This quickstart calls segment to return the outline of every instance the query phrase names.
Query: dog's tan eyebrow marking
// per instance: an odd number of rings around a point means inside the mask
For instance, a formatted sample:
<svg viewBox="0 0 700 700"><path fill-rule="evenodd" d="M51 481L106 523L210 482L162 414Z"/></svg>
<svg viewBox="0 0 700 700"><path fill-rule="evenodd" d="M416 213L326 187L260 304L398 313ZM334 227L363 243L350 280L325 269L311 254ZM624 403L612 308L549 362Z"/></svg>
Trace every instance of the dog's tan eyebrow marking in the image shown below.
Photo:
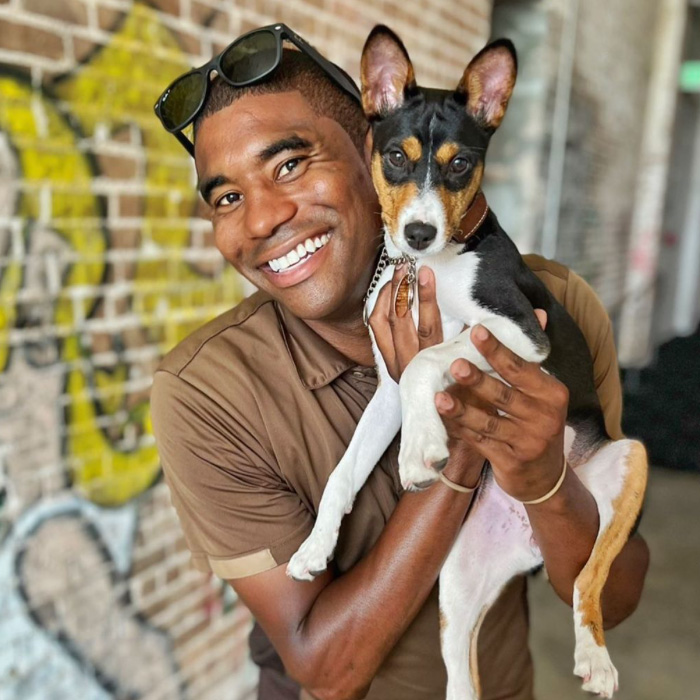
<svg viewBox="0 0 700 700"><path fill-rule="evenodd" d="M408 159L414 162L418 162L420 160L422 153L422 146L419 140L414 136L409 136L402 142L401 146Z"/></svg>
<svg viewBox="0 0 700 700"><path fill-rule="evenodd" d="M371 165L372 179L377 192L382 212L382 220L392 237L396 235L401 212L407 207L409 202L416 198L419 190L414 182L407 182L401 185L392 185L388 183L383 174L381 154L375 153L372 158Z"/></svg>
<svg viewBox="0 0 700 700"><path fill-rule="evenodd" d="M443 166L448 164L453 159L460 149L459 145L453 142L444 142L439 148L435 156L435 158L439 165Z"/></svg>
<svg viewBox="0 0 700 700"><path fill-rule="evenodd" d="M461 220L475 196L480 186L483 174L483 162L476 167L473 175L465 189L457 191L451 191L442 186L437 188L437 192L442 204L449 231L454 232L459 228Z"/></svg>

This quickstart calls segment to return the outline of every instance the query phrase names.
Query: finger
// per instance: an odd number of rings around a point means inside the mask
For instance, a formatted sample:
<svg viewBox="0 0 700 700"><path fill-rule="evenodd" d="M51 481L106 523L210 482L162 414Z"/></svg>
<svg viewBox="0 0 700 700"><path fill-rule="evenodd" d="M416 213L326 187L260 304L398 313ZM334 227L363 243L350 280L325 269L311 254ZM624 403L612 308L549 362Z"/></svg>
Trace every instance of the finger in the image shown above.
<svg viewBox="0 0 700 700"><path fill-rule="evenodd" d="M546 327L548 318L547 313L544 309L535 309L534 312L540 325L543 331Z"/></svg>
<svg viewBox="0 0 700 700"><path fill-rule="evenodd" d="M407 272L407 266L403 264L396 267L393 274L391 284L391 298L388 313L388 319L391 330L397 364L401 373L418 351L419 347L417 333L413 320L412 314L408 311L402 314L397 312L395 301L397 297L398 289Z"/></svg>
<svg viewBox="0 0 700 700"><path fill-rule="evenodd" d="M485 434L474 430L464 425L460 425L456 428L450 413L459 412L458 402L446 392L439 392L435 399L436 406L443 417L448 433L453 432L453 437L470 445L493 464L511 464L514 459L514 453L509 444Z"/></svg>
<svg viewBox="0 0 700 700"><path fill-rule="evenodd" d="M491 367L509 384L533 396L540 396L549 392L553 382L558 383L551 376L542 371L539 364L526 361L509 349L499 341L483 326L477 325L472 329L470 337L476 348L488 362Z"/></svg>
<svg viewBox="0 0 700 700"><path fill-rule="evenodd" d="M391 285L387 283L380 290L373 310L368 320L376 345L383 358L390 376L397 382L400 375L391 327L388 318L391 301Z"/></svg>
<svg viewBox="0 0 700 700"><path fill-rule="evenodd" d="M448 433L451 437L459 438L462 432L466 429L512 446L517 443L518 439L522 434L522 427L516 424L509 418L492 411L485 410L480 407L464 403L453 395L447 400L441 395L445 392L439 392L436 396L436 405L440 414L443 418Z"/></svg>
<svg viewBox="0 0 700 700"><path fill-rule="evenodd" d="M435 278L431 268L421 267L418 273L419 319L417 331L419 347L423 349L443 342L442 322L436 296Z"/></svg>
<svg viewBox="0 0 700 700"><path fill-rule="evenodd" d="M458 359L451 364L450 372L459 385L469 390L480 402L484 402L490 406L513 417L524 420L532 416L535 408L535 402L528 395L498 379L483 372L465 359Z"/></svg>

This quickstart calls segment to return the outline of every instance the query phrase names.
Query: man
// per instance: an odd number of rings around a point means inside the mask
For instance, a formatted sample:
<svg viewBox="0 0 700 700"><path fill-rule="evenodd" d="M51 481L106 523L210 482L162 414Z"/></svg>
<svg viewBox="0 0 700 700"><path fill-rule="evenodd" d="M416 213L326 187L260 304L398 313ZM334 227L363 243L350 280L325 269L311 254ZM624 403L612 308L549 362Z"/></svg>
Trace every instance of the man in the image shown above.
<svg viewBox="0 0 700 700"><path fill-rule="evenodd" d="M362 321L363 298L376 263L380 234L378 206L366 164L366 123L345 82L302 47L302 52L285 52L260 80L245 70L237 88L218 78L211 84L200 108L162 120L171 129L196 117L194 157L202 195L210 207L217 248L240 273L261 290L184 341L165 358L155 376L152 397L154 427L165 475L196 566L228 579L273 644L282 662L268 649L256 650L263 663L259 696L265 700L299 697L299 690L281 677L283 669L304 688L301 697L406 700L444 697L445 671L440 659L436 584L440 567L468 511L472 496L438 483L422 493L400 493L395 440L359 494L351 514L344 521L333 563L311 583L296 582L286 577L285 564L310 532L327 477L339 460L376 385L370 341ZM521 501L535 499L550 491L561 471L567 393L558 381L516 357L477 326L474 343L513 388L483 375L465 361L454 362L455 390L435 397L453 442L446 474L454 484L476 484L486 456L492 458L494 474L502 488ZM526 507L553 587L570 605L574 579L587 559L597 532L597 510L592 498L570 469L560 490L546 502ZM527 618L524 580L514 580L485 620L479 639L479 662L484 698L532 699L532 671L527 645ZM620 390L609 319L588 286L563 267L532 256L527 261L581 325L595 360L596 380L610 433L619 437ZM396 317L385 289L371 321L381 349L396 376L417 350L441 340L431 272L422 270L419 287L420 325L414 329L410 316ZM646 543L636 534L617 558L604 593L605 624L617 624L636 608L648 562ZM268 68L264 53L255 46L240 60ZM216 65L226 71L237 59L226 51ZM195 95L178 103L201 103Z"/></svg>

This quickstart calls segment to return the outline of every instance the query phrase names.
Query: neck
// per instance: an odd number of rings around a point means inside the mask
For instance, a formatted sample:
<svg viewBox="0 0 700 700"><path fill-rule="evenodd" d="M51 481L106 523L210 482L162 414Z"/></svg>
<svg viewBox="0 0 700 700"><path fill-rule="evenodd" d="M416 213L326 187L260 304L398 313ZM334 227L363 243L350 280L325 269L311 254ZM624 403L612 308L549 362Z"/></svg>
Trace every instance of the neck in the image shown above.
<svg viewBox="0 0 700 700"><path fill-rule="evenodd" d="M357 312L344 319L331 321L327 320L306 320L305 323L329 344L358 365L371 366L375 364L369 333L362 320L362 308L360 307Z"/></svg>

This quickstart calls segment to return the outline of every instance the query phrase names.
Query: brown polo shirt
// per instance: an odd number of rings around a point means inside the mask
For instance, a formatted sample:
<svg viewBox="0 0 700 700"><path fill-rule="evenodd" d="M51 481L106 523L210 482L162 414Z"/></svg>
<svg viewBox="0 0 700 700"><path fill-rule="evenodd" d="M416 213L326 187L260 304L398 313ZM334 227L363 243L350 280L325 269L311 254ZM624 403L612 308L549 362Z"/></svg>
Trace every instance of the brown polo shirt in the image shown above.
<svg viewBox="0 0 700 700"><path fill-rule="evenodd" d="M164 358L155 375L151 399L153 423L164 472L195 566L229 580L252 575L286 563L310 532L328 476L343 455L362 412L376 390L376 370L355 365L267 295L258 292L189 336ZM485 699L529 700L532 696L532 670L527 644L527 614L524 579L519 578L508 587L484 622L479 636L479 662ZM611 436L620 436L621 392L611 324L599 300L583 280L559 264L528 255L525 260L580 325L594 358L595 379ZM444 697L445 671L440 657L437 593L436 589L382 667L366 697L375 700L425 700ZM334 563L340 573L352 567L375 543L401 495L397 464L398 446L394 441L358 495L353 510L343 521Z"/></svg>

